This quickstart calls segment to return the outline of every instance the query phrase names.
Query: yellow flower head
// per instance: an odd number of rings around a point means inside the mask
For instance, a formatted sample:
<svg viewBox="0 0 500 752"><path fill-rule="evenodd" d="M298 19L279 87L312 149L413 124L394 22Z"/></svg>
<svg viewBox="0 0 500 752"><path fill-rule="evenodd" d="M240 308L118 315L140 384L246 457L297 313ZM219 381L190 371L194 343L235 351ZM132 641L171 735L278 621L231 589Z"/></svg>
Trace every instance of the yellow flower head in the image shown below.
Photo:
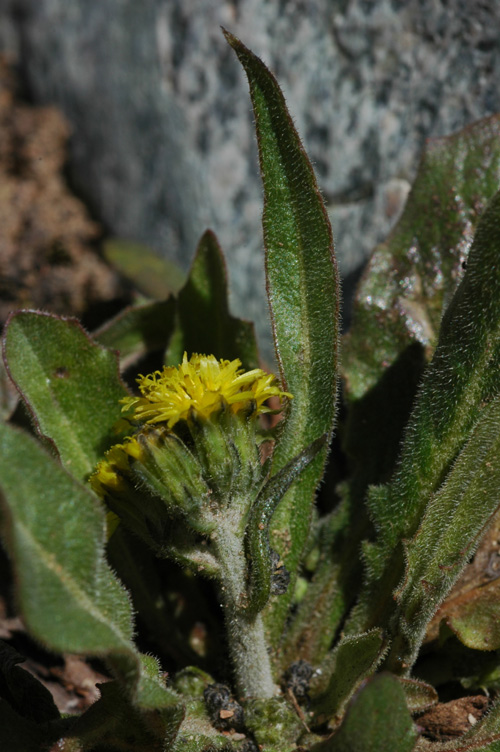
<svg viewBox="0 0 500 752"><path fill-rule="evenodd" d="M106 452L105 457L97 466L96 469L89 479L90 484L93 489L101 498L105 497L107 493L111 493L117 496L124 493L128 488L128 483L126 479L129 472L129 456L136 459L140 458L141 448L135 438L126 438L123 444L117 444L113 446Z"/></svg>
<svg viewBox="0 0 500 752"><path fill-rule="evenodd" d="M207 418L227 405L233 413L244 412L253 402L257 414L271 411L263 403L272 396L292 398L292 395L281 390L274 376L259 369L243 372L240 360L218 360L212 355L193 354L189 360L185 352L180 367L164 367L163 371L158 371L146 376L139 376L137 380L142 396L122 398L123 411L133 411L133 418L143 423L166 423L170 429L179 421L188 417L192 411L200 417Z"/></svg>

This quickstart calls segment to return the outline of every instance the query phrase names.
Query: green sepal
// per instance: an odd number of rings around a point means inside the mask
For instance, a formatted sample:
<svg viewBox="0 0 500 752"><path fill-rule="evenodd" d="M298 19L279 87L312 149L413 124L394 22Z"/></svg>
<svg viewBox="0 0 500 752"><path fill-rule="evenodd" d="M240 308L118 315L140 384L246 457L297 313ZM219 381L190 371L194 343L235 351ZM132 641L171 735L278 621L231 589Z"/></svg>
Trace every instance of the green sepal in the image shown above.
<svg viewBox="0 0 500 752"><path fill-rule="evenodd" d="M203 475L217 502L223 509L233 498L255 495L255 488L259 488L262 482L262 467L257 440L257 429L258 425L255 413L250 406L247 416L242 413L234 414L227 404L217 415L210 419L198 418L194 415L189 418L188 423L197 456L203 469Z"/></svg>
<svg viewBox="0 0 500 752"><path fill-rule="evenodd" d="M253 106L265 200L263 216L267 287L275 346L283 387L293 395L273 456L274 473L278 471L319 435L331 436L336 412L339 309L340 296L331 228L313 170L289 115L283 95L276 80L260 59L231 34L224 31L227 40L234 50L247 74ZM280 555L292 578L287 593L271 602L265 616L267 630L272 645L276 645L281 638L292 600L300 560L309 534L315 491L323 471L326 455L325 451L319 453L296 486L285 496L276 513L274 529L289 531L289 544L284 546L278 535L272 534L272 546Z"/></svg>
<svg viewBox="0 0 500 752"><path fill-rule="evenodd" d="M195 531L204 534L210 533L214 528L215 522L209 510L210 490L202 476L202 468L197 458L177 435L165 429L149 427L145 427L136 436L140 449L140 457L131 461L132 476L143 482L153 496L157 495L165 505L165 513L169 512L177 517L181 516L186 524Z"/></svg>
<svg viewBox="0 0 500 752"><path fill-rule="evenodd" d="M246 530L249 560L251 561L250 576L251 583L248 613L254 615L260 612L268 602L270 595L272 568L269 540L269 527L271 519L279 503L292 484L325 446L327 439L325 435L314 441L305 449L274 475L270 477L260 492L251 509L249 522Z"/></svg>
<svg viewBox="0 0 500 752"><path fill-rule="evenodd" d="M334 726L339 722L348 702L363 681L373 674L384 654L386 648L381 630L376 629L363 634L342 639L327 658L321 668L321 672L317 678L311 685L311 693L315 722L320 725L328 721Z"/></svg>

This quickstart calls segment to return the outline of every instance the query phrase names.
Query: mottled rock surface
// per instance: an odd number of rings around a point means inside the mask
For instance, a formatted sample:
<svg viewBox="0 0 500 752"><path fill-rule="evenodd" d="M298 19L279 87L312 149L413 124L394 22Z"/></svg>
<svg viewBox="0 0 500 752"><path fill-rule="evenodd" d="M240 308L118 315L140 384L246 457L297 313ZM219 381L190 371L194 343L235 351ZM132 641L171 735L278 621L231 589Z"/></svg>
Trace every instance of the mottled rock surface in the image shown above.
<svg viewBox="0 0 500 752"><path fill-rule="evenodd" d="M228 258L235 312L256 319L261 337L267 332L261 250L261 194L249 101L243 74L223 39L218 25L226 26L264 59L277 75L317 172L331 214L342 272L347 275L357 268L375 243L385 236L400 212L425 138L445 134L500 109L499 0L433 0L297 0L293 2L257 0L98 0L0 0L0 42L19 62L30 94L36 102L58 104L73 128L71 174L74 182L109 232L145 242L187 268L198 236L208 224L218 235Z"/></svg>

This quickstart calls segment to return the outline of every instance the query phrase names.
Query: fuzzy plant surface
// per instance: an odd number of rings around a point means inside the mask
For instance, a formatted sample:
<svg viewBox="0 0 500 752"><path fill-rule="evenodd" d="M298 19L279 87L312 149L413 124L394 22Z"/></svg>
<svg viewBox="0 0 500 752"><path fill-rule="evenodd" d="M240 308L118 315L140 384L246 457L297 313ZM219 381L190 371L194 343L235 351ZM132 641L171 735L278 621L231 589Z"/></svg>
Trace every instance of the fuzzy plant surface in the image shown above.
<svg viewBox="0 0 500 752"><path fill-rule="evenodd" d="M260 60L229 32L224 33L249 79L264 190L263 222L267 287L276 354L276 376L261 368L252 325L229 314L224 256L212 231L202 236L187 279L158 280L159 272L141 273L141 289L176 291L128 308L91 335L76 320L35 311L13 311L3 336L4 369L20 396L15 410L2 391L0 434L1 532L11 568L19 613L31 637L51 653L77 655L100 663L104 677L98 699L80 715L61 715L47 689L18 664L24 659L6 642L0 647L0 749L10 752L207 752L215 750L250 752L382 752L500 750L500 384L500 117L487 118L452 136L428 143L404 212L388 240L376 248L357 290L351 329L340 341L340 292L331 228L315 176L275 79Z"/></svg>

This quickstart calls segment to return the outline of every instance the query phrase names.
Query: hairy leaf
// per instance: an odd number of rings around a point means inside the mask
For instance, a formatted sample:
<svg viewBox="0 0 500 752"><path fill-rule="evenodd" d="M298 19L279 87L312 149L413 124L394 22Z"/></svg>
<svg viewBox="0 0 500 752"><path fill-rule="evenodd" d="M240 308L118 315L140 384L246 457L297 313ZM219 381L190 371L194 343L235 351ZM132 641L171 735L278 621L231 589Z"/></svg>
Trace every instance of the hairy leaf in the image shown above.
<svg viewBox="0 0 500 752"><path fill-rule="evenodd" d="M33 416L39 433L55 445L64 464L77 479L85 480L113 441L112 427L121 416L118 400L128 393L119 378L116 354L93 342L75 319L66 319L48 314L23 311L10 315L4 337L4 357L11 377Z"/></svg>
<svg viewBox="0 0 500 752"><path fill-rule="evenodd" d="M412 189L402 216L387 240L377 247L365 271L356 296L352 326L343 343L342 369L348 398L356 400L377 384L384 372L411 343L419 342L430 357L437 342L442 313L450 301L463 275L470 246L479 217L500 183L500 116L496 115L477 122L454 135L428 141Z"/></svg>
<svg viewBox="0 0 500 752"><path fill-rule="evenodd" d="M29 436L5 424L0 424L0 472L3 507L3 532L15 574L18 600L23 619L31 633L50 650L105 657L122 684L126 693L135 706L145 713L145 722L155 724L155 714L165 712L162 734L173 733L182 719L182 707L177 696L165 687L154 658L138 655L132 642L133 630L131 606L127 594L110 569L104 557L105 531L105 513L96 498L75 480Z"/></svg>
<svg viewBox="0 0 500 752"><path fill-rule="evenodd" d="M438 695L434 687L424 682L412 679L398 677L401 686L404 692L407 706L411 713L421 712L429 708L438 702Z"/></svg>
<svg viewBox="0 0 500 752"><path fill-rule="evenodd" d="M212 354L219 359L240 359L244 367L250 369L258 366L258 356L253 324L234 317L229 313L226 269L223 255L215 235L210 231L206 231L200 241L186 283L178 294L177 307L177 326L167 352L166 359L168 365L178 365L182 360L183 352L194 353Z"/></svg>
<svg viewBox="0 0 500 752"><path fill-rule="evenodd" d="M406 706L404 692L396 678L385 673L370 680L352 700L340 728L330 739L313 747L311 752L382 752L412 752L417 741L417 732Z"/></svg>
<svg viewBox="0 0 500 752"><path fill-rule="evenodd" d="M403 575L403 558L401 541L415 535L431 498L443 483L455 460L476 425L500 390L500 267L497 262L500 239L500 193L490 203L480 222L469 257L467 272L443 318L438 345L431 363L426 371L406 433L399 465L392 484L371 491L369 503L379 538L376 545L365 548L368 576L357 614L351 627L356 631L385 623L393 607L392 592ZM476 534L484 527L494 509L483 509L481 525L475 518ZM494 434L490 416L485 423ZM476 471L466 464L464 472ZM471 479L463 477L464 485ZM479 449L477 460L481 462Z"/></svg>
<svg viewBox="0 0 500 752"><path fill-rule="evenodd" d="M251 563L251 590L247 614L258 614L266 604L270 596L272 568L269 543L269 524L277 505L293 482L296 481L325 445L326 437L320 437L289 462L267 481L253 505L247 530L248 550Z"/></svg>
<svg viewBox="0 0 500 752"><path fill-rule="evenodd" d="M383 654L384 647L382 634L380 630L373 631L354 637L347 637L341 640L324 663L322 667L322 673L311 687L315 720L320 724L329 721L338 722L342 716L345 706L363 681L373 673ZM323 688L319 696L317 692L319 681Z"/></svg>
<svg viewBox="0 0 500 752"><path fill-rule="evenodd" d="M331 436L336 406L339 291L331 228L313 171L296 131L277 82L262 62L231 34L225 32L226 38L235 51L247 74L254 111L265 200L263 219L267 283L276 352L283 386L294 395L284 427L274 453L273 472L277 471L320 435ZM290 591L271 604L266 620L272 642L276 643L281 636L292 596L294 579L309 530L314 492L323 470L326 452L322 452L279 505L272 528L290 533L286 544L271 531L272 547L279 552L292 576Z"/></svg>
<svg viewBox="0 0 500 752"><path fill-rule="evenodd" d="M500 397L484 409L479 423L466 446L459 456L443 487L431 498L414 539L406 543L406 572L404 582L395 595L398 605L399 618L398 635L394 648L397 659L412 663L425 633L426 626L444 597L458 577L475 549L482 533L500 504L497 494L500 483L500 466L498 462L500 451ZM480 630L480 624L477 620L475 629ZM402 647L401 642L406 643L406 648Z"/></svg>
<svg viewBox="0 0 500 752"><path fill-rule="evenodd" d="M174 330L176 308L174 299L170 297L166 301L149 303L128 307L94 333L93 338L99 343L108 348L118 350L120 354L120 366L122 370L152 350L164 350L169 342Z"/></svg>

